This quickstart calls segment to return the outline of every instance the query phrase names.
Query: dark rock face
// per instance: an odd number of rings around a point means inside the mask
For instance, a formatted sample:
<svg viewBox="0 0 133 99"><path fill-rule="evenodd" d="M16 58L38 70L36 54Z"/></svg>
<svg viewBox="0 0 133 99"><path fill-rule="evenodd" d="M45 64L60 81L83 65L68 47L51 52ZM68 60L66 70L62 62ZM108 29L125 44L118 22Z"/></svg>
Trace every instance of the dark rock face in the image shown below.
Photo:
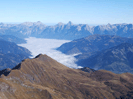
<svg viewBox="0 0 133 99"><path fill-rule="evenodd" d="M91 73L97 71L93 69L90 69L89 67L86 67L79 69L85 72Z"/></svg>
<svg viewBox="0 0 133 99"><path fill-rule="evenodd" d="M9 68L5 69L0 71L0 77L1 75L8 76L11 71L11 69Z"/></svg>
<svg viewBox="0 0 133 99"><path fill-rule="evenodd" d="M132 62L133 58L133 44L125 43L123 43L119 45L109 49L103 51L98 53L98 54L95 55L88 58L84 59L78 61L77 64L84 67L89 67L95 69L103 69L111 71L117 73L121 73L128 72L133 73L133 60Z"/></svg>

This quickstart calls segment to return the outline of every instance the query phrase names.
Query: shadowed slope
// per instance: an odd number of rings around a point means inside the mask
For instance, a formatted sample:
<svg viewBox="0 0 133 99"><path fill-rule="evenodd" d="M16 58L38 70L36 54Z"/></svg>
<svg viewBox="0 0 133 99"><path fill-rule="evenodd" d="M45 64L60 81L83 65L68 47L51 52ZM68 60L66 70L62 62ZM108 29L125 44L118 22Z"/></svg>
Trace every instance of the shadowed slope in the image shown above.
<svg viewBox="0 0 133 99"><path fill-rule="evenodd" d="M91 57L78 61L77 64L84 67L89 67L95 69L102 69L111 71L115 73L121 73L128 72L133 73L133 60L132 62L133 58L133 44L127 43L123 43L119 45L103 51Z"/></svg>
<svg viewBox="0 0 133 99"><path fill-rule="evenodd" d="M119 75L108 71L102 70L89 73L79 70L69 68L59 63L46 55L40 55L33 59L27 59L14 68L12 70L8 76L6 76L2 75L0 79L0 95L2 99L90 99L94 98L101 99L107 98L108 99L112 99L119 98L127 94L129 93L127 92L133 91L133 75L128 73L123 74Z"/></svg>

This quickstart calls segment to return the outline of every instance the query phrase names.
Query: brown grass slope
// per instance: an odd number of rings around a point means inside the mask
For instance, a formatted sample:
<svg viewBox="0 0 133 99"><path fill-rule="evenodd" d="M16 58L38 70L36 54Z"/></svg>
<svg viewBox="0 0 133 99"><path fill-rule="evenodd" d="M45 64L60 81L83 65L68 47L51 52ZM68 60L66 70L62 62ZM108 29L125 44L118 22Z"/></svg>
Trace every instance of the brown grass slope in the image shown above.
<svg viewBox="0 0 133 99"><path fill-rule="evenodd" d="M7 76L2 75L0 79L0 98L3 99L106 99L111 99L122 98L124 99L133 97L133 75L129 73L121 74L115 74L111 72L103 70L97 71L91 73L83 72L84 71L69 68L59 63L46 55L38 55L36 58L32 59L27 59L22 62L13 69L11 71L9 75Z"/></svg>

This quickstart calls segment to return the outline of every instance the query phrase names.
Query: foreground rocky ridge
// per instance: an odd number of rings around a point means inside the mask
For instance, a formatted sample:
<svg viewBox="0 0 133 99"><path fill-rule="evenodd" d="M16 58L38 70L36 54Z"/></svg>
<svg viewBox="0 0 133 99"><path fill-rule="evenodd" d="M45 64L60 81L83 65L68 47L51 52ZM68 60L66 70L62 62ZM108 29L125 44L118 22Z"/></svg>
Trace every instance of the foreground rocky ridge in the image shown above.
<svg viewBox="0 0 133 99"><path fill-rule="evenodd" d="M115 74L111 72L103 70L97 71L96 71L89 73L79 70L69 68L63 65L52 59L46 55L38 55L36 58L32 59L27 59L22 62L11 70L9 69L3 72L0 79L0 97L3 99L93 99L91 98L98 99L103 99L108 98L106 99L127 98L133 98L133 93L132 95L133 89L133 75L129 73L119 74ZM4 75L5 72L8 75Z"/></svg>

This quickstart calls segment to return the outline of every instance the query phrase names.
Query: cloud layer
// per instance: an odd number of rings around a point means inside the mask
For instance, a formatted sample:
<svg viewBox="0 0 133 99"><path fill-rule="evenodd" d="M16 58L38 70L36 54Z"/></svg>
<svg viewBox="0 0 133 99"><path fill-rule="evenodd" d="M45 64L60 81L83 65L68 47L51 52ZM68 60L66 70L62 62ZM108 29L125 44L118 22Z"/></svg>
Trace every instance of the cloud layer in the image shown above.
<svg viewBox="0 0 133 99"><path fill-rule="evenodd" d="M45 39L39 38L29 37L31 38L26 38L27 42L26 44L19 44L19 46L25 47L32 52L33 57L34 57L41 53L44 54L46 54L52 58L65 65L68 67L73 68L78 68L79 66L78 67L76 63L75 65L76 59L75 60L74 55L66 55L54 49L60 46L64 43L69 42L69 40L63 40L49 39Z"/></svg>

